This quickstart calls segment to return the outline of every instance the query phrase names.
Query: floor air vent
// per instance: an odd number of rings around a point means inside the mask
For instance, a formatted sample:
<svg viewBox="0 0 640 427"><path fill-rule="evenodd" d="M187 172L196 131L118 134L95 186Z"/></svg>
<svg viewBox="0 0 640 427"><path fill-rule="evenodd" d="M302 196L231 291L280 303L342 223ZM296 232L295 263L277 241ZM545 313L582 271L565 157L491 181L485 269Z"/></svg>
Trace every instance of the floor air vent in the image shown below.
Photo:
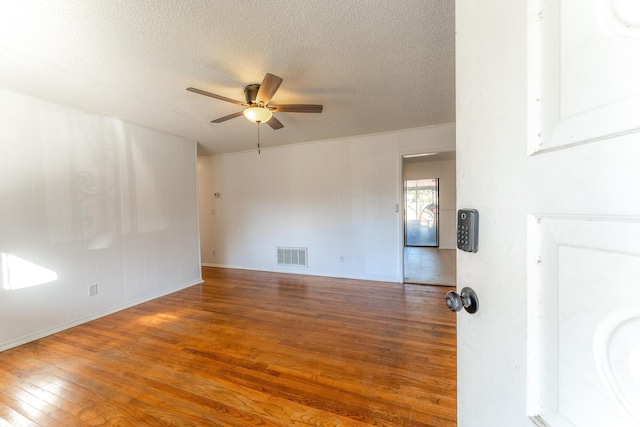
<svg viewBox="0 0 640 427"><path fill-rule="evenodd" d="M307 262L307 248L277 247L277 264L285 266L308 266Z"/></svg>

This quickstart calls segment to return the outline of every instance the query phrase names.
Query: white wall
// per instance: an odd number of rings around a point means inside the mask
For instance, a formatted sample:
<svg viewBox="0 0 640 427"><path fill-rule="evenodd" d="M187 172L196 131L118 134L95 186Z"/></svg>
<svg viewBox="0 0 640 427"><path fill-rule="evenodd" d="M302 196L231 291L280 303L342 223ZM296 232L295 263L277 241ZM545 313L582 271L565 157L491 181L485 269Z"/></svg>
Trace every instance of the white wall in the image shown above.
<svg viewBox="0 0 640 427"><path fill-rule="evenodd" d="M199 157L201 240L203 264L239 268L391 281L402 281L401 249L403 244L401 211L395 212L395 206L402 203L401 155L430 151L452 151L455 147L455 125L444 125L264 149L260 155L256 151L227 155ZM276 262L276 246L308 247L309 267L277 267ZM220 198L213 198L216 192L220 193Z"/></svg>
<svg viewBox="0 0 640 427"><path fill-rule="evenodd" d="M106 117L79 111L5 91L0 90L0 304L0 350L5 349L85 321L199 282L201 275L199 265L195 143ZM88 297L88 285L98 283L98 295Z"/></svg>
<svg viewBox="0 0 640 427"><path fill-rule="evenodd" d="M416 162L412 161L405 161L404 166L404 180L413 180L433 178L439 178L439 249L456 249L456 183L455 179L456 169L456 165L455 158L451 160L430 160L428 156L425 160Z"/></svg>

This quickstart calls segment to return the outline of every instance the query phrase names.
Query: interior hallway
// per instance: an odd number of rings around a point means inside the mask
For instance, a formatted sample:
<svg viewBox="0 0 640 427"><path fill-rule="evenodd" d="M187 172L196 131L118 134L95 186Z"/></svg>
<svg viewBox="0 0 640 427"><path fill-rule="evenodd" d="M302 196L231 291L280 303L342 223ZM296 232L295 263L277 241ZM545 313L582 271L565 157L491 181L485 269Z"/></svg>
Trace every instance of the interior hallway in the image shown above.
<svg viewBox="0 0 640 427"><path fill-rule="evenodd" d="M404 283L426 284L456 286L456 256L455 249L441 249L430 247L404 247Z"/></svg>

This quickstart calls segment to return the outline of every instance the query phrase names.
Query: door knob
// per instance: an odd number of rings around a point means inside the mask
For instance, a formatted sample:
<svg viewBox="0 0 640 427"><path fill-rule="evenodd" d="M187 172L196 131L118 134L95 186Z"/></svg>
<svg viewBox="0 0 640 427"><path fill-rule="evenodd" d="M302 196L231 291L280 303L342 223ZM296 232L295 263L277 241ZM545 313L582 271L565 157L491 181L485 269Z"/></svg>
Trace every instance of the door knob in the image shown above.
<svg viewBox="0 0 640 427"><path fill-rule="evenodd" d="M461 311L463 307L468 313L475 313L478 309L478 299L476 293L470 287L466 287L461 290L460 294L454 291L451 291L446 294L446 303L450 310L456 312Z"/></svg>

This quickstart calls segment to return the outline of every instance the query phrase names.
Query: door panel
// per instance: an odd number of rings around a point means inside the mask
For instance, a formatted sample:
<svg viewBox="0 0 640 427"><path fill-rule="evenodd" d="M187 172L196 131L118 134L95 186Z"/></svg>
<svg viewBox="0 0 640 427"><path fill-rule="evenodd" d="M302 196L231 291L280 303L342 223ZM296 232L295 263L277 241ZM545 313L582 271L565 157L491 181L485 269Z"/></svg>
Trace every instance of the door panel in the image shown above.
<svg viewBox="0 0 640 427"><path fill-rule="evenodd" d="M530 109L532 151L542 151L559 147L595 141L637 131L640 127L640 101L640 58L637 51L640 40L640 7L636 0L592 0L588 2L577 0L531 2L534 6L529 35L529 46L531 82Z"/></svg>
<svg viewBox="0 0 640 427"><path fill-rule="evenodd" d="M533 238L530 256L530 292L531 348L529 394L532 400L532 413L553 426L636 426L635 418L640 421L640 378L634 373L640 371L640 313L636 313L640 299L640 287L629 285L628 278L640 276L640 227L639 222L587 217L532 217L529 233Z"/></svg>
<svg viewBox="0 0 640 427"><path fill-rule="evenodd" d="M529 164L530 198L528 210L535 218L535 226L529 228L529 296L530 354L528 384L529 412L552 426L637 426L640 421L640 408L627 402L640 402L640 384L622 386L621 378L631 378L630 369L640 363L633 359L640 356L640 329L624 351L603 338L596 345L595 338L617 313L629 311L640 294L638 287L628 286L640 271L640 252L635 248L640 228L637 218L630 216L640 211L637 197L629 197L630 184L640 182L636 164L639 158L637 131L640 127L640 39L634 34L619 30L623 22L632 22L640 16L625 17L619 13L634 12L630 2L607 0L584 1L566 0L561 2L543 1L533 11L529 39L530 94L529 101ZM603 219L603 215L617 216L616 220Z"/></svg>
<svg viewBox="0 0 640 427"><path fill-rule="evenodd" d="M640 285L640 245L640 166L640 5L636 0L577 0L516 2L497 0L487 10L478 2L456 2L458 207L477 208L480 214L479 250L476 254L458 253L458 287L473 286L480 299L480 310L475 315L461 314L458 320L459 390L459 426L528 426L534 424L553 427L640 426Z"/></svg>

